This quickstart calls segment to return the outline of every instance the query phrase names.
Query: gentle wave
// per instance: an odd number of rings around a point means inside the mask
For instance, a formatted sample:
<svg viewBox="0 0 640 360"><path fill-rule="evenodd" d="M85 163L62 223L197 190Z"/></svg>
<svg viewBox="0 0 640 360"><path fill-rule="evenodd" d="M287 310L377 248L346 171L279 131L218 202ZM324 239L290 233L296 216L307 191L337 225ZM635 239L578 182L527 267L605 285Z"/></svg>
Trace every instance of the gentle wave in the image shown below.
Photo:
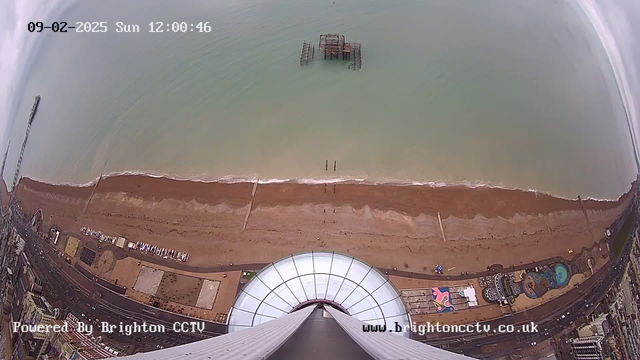
<svg viewBox="0 0 640 360"><path fill-rule="evenodd" d="M139 171L122 171L108 173L102 177L103 179L112 177L125 176L143 176L155 178L162 178L179 181L188 181L206 183L224 183L228 184L241 183L275 184L280 183L287 183L317 185L324 184L351 184L374 185L401 186L426 186L435 188L448 187L464 187L472 189L481 188L511 190L535 193L572 201L576 199L545 192L530 188L524 189L506 186L502 184L493 184L480 181L464 181L456 183L450 183L439 181L416 181L412 180L383 178L378 180L347 176L339 177L313 178L261 179L256 176L237 176L231 175L215 178L193 177L187 177L161 173L154 173ZM52 185L58 185L76 187L86 187L93 186L97 183L98 178L86 183L72 183L68 182L58 183L30 178L33 180ZM603 201L616 201L619 199L608 199L587 197L582 200Z"/></svg>

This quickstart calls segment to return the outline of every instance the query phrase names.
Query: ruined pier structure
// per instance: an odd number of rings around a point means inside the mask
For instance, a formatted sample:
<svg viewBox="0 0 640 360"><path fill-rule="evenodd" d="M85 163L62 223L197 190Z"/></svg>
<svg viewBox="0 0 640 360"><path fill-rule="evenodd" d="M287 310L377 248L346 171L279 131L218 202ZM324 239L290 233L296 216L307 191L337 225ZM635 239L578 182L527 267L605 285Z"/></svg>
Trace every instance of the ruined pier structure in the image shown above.
<svg viewBox="0 0 640 360"><path fill-rule="evenodd" d="M301 55L300 60L300 66L305 65L307 64L314 59L314 51L315 47L313 43L309 42L306 40L304 40L303 43Z"/></svg>
<svg viewBox="0 0 640 360"><path fill-rule="evenodd" d="M346 43L344 35L336 34L321 34L319 41L319 51L323 53L324 59L337 59L350 62L349 68L354 70L362 68L362 52L360 43ZM304 40L300 60L300 65L305 65L314 59L314 44Z"/></svg>

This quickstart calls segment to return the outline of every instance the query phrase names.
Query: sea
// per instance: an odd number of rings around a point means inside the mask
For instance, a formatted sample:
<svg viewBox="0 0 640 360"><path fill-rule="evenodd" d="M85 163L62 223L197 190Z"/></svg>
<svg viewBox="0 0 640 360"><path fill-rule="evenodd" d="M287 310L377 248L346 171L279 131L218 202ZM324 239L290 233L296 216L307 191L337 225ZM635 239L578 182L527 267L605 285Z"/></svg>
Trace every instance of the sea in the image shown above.
<svg viewBox="0 0 640 360"><path fill-rule="evenodd" d="M149 0L77 1L43 23L66 22L68 32L33 32L38 44L25 60L25 72L12 114L9 153L4 176L10 186L34 97L43 97L30 131L20 175L52 183L87 184L104 175L131 173L208 181L238 181L242 180L318 182L352 180L372 183L485 185L534 190L570 198L614 199L629 189L638 172L628 118L611 61L592 23L576 2L555 0L530 1L330 0ZM362 43L362 69L350 70L348 61L325 60L317 47L320 33L344 34L347 42ZM315 42L315 59L306 66L299 66L302 41ZM88 22L105 22L106 32L76 33ZM117 32L119 23L140 26L137 33ZM151 33L151 26L165 30Z"/></svg>

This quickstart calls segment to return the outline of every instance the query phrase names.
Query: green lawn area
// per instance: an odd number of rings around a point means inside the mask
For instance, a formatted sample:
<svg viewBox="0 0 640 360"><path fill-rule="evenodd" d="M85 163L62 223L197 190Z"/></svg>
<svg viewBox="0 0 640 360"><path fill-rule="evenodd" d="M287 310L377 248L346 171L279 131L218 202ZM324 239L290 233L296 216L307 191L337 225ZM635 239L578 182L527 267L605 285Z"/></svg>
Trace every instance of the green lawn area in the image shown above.
<svg viewBox="0 0 640 360"><path fill-rule="evenodd" d="M636 217L636 209L628 215L622 228L615 239L613 241L613 247L612 251L615 259L620 255L625 244L629 234L634 224L634 220Z"/></svg>

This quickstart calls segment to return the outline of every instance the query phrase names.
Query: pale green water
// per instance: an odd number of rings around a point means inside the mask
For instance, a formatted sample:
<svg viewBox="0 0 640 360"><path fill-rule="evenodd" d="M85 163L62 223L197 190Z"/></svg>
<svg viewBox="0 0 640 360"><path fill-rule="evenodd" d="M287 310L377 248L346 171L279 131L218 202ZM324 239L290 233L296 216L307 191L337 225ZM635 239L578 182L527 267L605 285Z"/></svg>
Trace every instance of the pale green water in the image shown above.
<svg viewBox="0 0 640 360"><path fill-rule="evenodd" d="M53 182L85 183L99 176L107 162L105 173L132 171L209 179L231 175L270 178L322 178L326 159L338 161L338 171L328 176L458 183L469 182L535 189L571 197L578 195L612 199L627 190L636 173L626 120L604 51L583 15L564 1L393 1L340 0L336 1L282 0L208 1L137 1L81 2L57 21L108 21L108 34L49 34L33 66L13 132L5 178L10 180L34 94L41 94L43 99L31 133L22 167L22 175ZM304 69L298 65L301 42L327 32L341 33L363 46L363 69L348 71L346 62L316 60ZM212 33L147 33L150 21L210 22ZM143 34L116 34L115 21L140 24Z"/></svg>

